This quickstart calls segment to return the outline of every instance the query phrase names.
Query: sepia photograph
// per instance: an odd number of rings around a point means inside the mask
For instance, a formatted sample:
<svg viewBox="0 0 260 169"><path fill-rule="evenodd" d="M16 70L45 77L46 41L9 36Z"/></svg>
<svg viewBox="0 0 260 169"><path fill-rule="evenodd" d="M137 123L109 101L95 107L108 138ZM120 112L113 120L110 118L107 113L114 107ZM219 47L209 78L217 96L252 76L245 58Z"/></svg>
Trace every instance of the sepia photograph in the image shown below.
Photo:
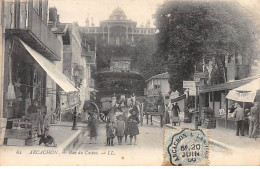
<svg viewBox="0 0 260 169"><path fill-rule="evenodd" d="M260 166L260 0L0 0L0 166Z"/></svg>

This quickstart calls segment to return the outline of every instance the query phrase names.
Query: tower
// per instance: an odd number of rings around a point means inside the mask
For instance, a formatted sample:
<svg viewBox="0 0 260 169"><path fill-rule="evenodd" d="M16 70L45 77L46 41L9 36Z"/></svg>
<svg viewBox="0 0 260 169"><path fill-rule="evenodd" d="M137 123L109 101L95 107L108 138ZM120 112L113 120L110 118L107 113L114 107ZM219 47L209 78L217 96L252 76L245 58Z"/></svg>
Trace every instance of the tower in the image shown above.
<svg viewBox="0 0 260 169"><path fill-rule="evenodd" d="M85 22L85 26L88 27L89 27L89 18L87 18Z"/></svg>

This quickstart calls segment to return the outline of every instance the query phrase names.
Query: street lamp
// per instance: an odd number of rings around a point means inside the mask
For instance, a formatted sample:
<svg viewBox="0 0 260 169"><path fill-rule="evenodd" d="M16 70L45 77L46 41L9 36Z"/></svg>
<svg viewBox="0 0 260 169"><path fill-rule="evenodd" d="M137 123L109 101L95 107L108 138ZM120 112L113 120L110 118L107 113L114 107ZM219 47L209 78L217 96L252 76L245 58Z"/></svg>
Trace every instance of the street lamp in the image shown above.
<svg viewBox="0 0 260 169"><path fill-rule="evenodd" d="M73 74L75 82L75 86L77 89L77 84L78 82L77 81L79 76L80 70L78 65L76 65L73 71ZM77 123L77 110L76 106L75 106L73 114L73 123L72 130L78 130Z"/></svg>

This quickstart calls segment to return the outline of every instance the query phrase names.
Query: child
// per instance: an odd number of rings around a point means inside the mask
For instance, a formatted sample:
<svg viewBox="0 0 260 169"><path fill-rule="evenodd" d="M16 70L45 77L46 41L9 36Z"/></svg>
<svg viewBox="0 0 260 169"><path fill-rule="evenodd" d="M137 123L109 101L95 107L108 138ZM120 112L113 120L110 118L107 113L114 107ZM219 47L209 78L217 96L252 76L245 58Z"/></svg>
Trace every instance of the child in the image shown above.
<svg viewBox="0 0 260 169"><path fill-rule="evenodd" d="M89 129L90 143L91 145L92 143L92 139L94 136L95 140L95 144L97 140L97 134L98 126L99 122L97 118L97 114L93 113L94 114L91 114L88 125Z"/></svg>
<svg viewBox="0 0 260 169"><path fill-rule="evenodd" d="M123 115L119 115L118 118L118 120L116 122L116 135L118 138L118 144L121 145L122 143L122 139L124 135L125 127L125 122L123 120Z"/></svg>
<svg viewBox="0 0 260 169"><path fill-rule="evenodd" d="M124 121L125 125L124 133L125 139L125 144L127 141L128 132L128 128L127 125L128 127L127 121L128 117L128 113L126 110L123 114L122 120Z"/></svg>
<svg viewBox="0 0 260 169"><path fill-rule="evenodd" d="M106 126L106 130L107 142L107 146L113 146L113 139L115 136L114 131L115 127L115 123L113 121L109 120Z"/></svg>
<svg viewBox="0 0 260 169"><path fill-rule="evenodd" d="M55 147L58 145L56 145L53 137L49 135L48 134L48 130L46 130L43 135L42 134L39 142L39 146L40 145L43 143L44 143L46 147L51 147L51 146Z"/></svg>
<svg viewBox="0 0 260 169"><path fill-rule="evenodd" d="M136 145L136 135L140 134L139 133L138 122L139 124L139 119L137 115L136 109L132 109L129 111L131 115L130 116L127 121L128 121L128 130L130 137L130 146L132 143L132 139L134 136L135 142Z"/></svg>

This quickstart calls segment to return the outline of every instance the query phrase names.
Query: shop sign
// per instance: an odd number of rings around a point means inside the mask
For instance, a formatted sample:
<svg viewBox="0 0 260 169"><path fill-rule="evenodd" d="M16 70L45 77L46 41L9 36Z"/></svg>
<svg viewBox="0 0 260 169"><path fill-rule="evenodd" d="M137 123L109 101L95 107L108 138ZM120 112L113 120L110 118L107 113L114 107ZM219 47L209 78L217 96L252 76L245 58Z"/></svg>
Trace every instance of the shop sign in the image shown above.
<svg viewBox="0 0 260 169"><path fill-rule="evenodd" d="M235 100L245 102L249 102L254 101L255 95L256 97L256 92L246 92L242 93L238 92L234 92L234 95L232 99Z"/></svg>
<svg viewBox="0 0 260 169"><path fill-rule="evenodd" d="M74 107L79 104L80 104L80 97L79 92L72 92L67 94L68 102L68 107L70 108Z"/></svg>
<svg viewBox="0 0 260 169"><path fill-rule="evenodd" d="M195 81L183 81L183 88L187 88L191 89L192 88L196 88L196 86Z"/></svg>
<svg viewBox="0 0 260 169"><path fill-rule="evenodd" d="M189 89L189 95L192 96L196 96L196 85L195 81L183 81L183 88L185 88Z"/></svg>

